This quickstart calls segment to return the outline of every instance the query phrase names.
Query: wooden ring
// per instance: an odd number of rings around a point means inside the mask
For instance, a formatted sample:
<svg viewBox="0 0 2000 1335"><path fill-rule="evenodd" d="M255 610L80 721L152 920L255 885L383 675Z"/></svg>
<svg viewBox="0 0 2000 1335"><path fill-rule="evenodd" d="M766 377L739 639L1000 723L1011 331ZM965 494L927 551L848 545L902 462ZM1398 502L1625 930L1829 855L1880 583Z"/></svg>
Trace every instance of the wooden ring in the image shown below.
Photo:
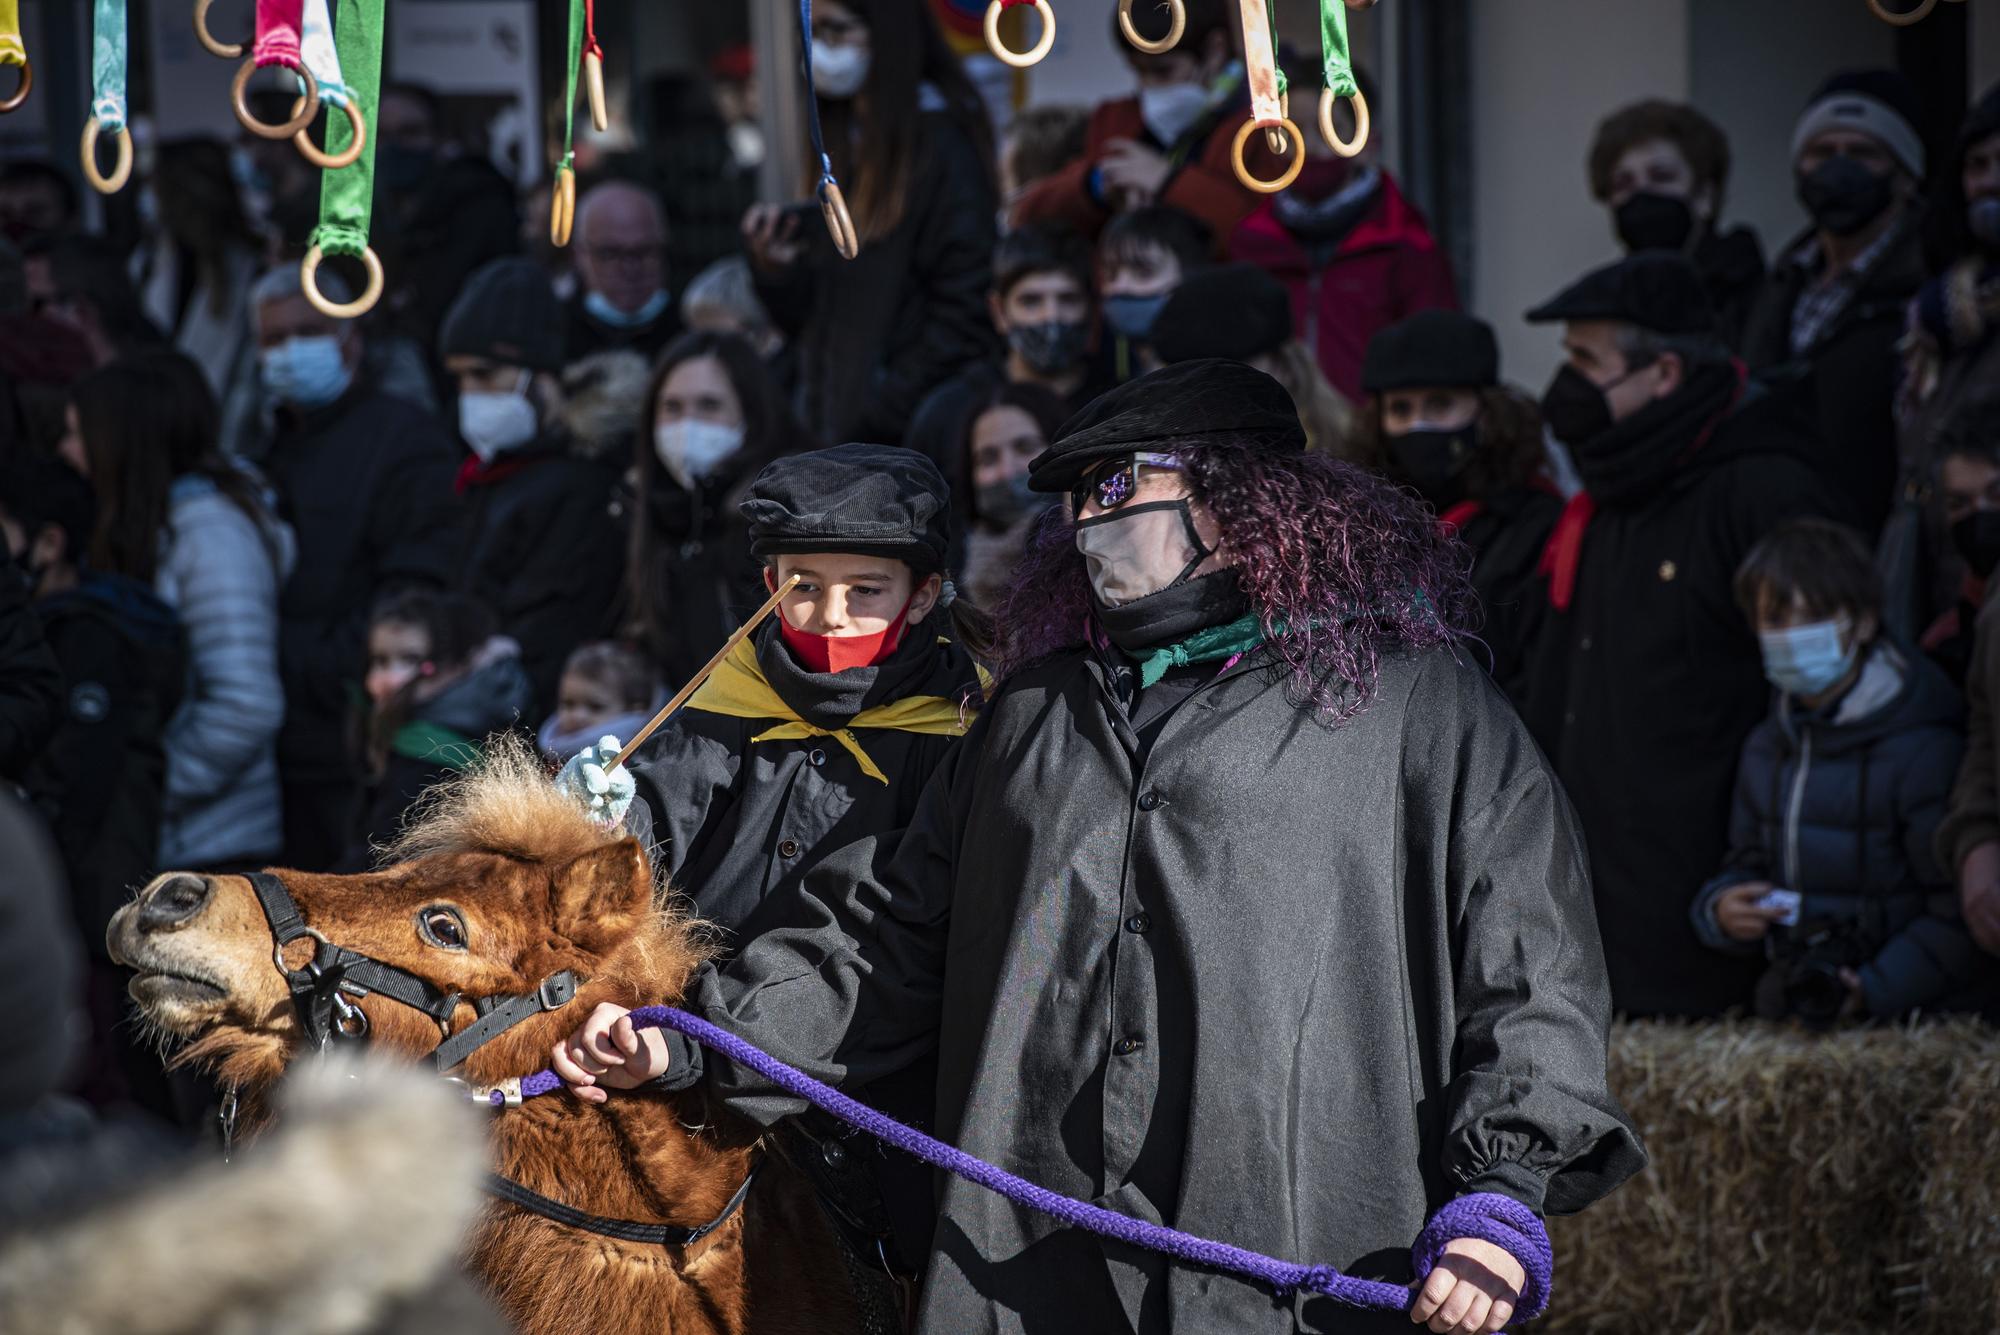
<svg viewBox="0 0 2000 1335"><path fill-rule="evenodd" d="M1163 39L1153 44L1142 39L1132 24L1130 16L1133 0L1119 0L1118 17L1121 30L1127 41L1141 52L1154 55L1165 54L1177 45L1185 32L1187 14L1182 0L1166 0L1170 11L1170 29Z"/></svg>
<svg viewBox="0 0 2000 1335"><path fill-rule="evenodd" d="M256 119L248 109L246 97L249 78L259 69L253 57L243 62L232 83L233 106L240 123L252 133L267 139L276 140L291 138L309 128L319 111L320 101L317 81L309 69L302 66L282 65L305 81L304 110L295 114L292 120L280 125L270 125Z"/></svg>
<svg viewBox="0 0 2000 1335"><path fill-rule="evenodd" d="M1041 33L1038 41L1027 51L1017 53L1006 46L999 33L999 23L1003 10L1003 0L989 0L984 17L984 33L989 50L994 57L1010 67L1024 69L1037 64L1049 54L1055 38L1055 15L1047 0L1032 0L1034 10L1041 17Z"/></svg>
<svg viewBox="0 0 2000 1335"><path fill-rule="evenodd" d="M1271 194L1284 190L1294 182L1302 170L1305 159L1302 137L1296 124L1288 119L1281 120L1276 128L1282 128L1289 136L1293 148L1290 165L1279 177L1268 181L1258 179L1250 173L1245 163L1244 154L1252 132L1259 128L1272 128L1270 123L1250 119L1245 121L1236 134L1233 142L1231 163L1238 180L1247 188L1258 193Z"/></svg>
<svg viewBox="0 0 2000 1335"><path fill-rule="evenodd" d="M315 243L308 250L301 264L300 276L303 295L316 310L329 318L340 320L352 319L365 314L377 304L384 290L384 272L380 259L371 247L364 247L360 257L367 271L367 285L361 297L352 302L341 304L332 302L321 293L317 285L317 272L323 257L322 247Z"/></svg>
<svg viewBox="0 0 2000 1335"><path fill-rule="evenodd" d="M294 144L309 163L323 170L339 170L350 166L359 160L366 144L366 123L355 98L349 97L342 107L348 117L353 134L350 145L339 154L330 155L314 144L306 130L300 130L293 137ZM304 98L295 100L293 112L295 117L301 109Z"/></svg>
<svg viewBox="0 0 2000 1335"><path fill-rule="evenodd" d="M601 134L609 130L609 122L604 80L602 58L595 52L587 52L582 60L588 101L592 123L596 131Z"/></svg>
<svg viewBox="0 0 2000 1335"><path fill-rule="evenodd" d="M819 191L823 217L837 251L844 259L853 260L858 255L859 245L856 230L842 191L837 181L829 179L821 183Z"/></svg>
<svg viewBox="0 0 2000 1335"><path fill-rule="evenodd" d="M18 67L20 71L18 87L14 94L0 103L0 114L13 112L25 103L33 86L32 62L24 57Z"/></svg>
<svg viewBox="0 0 2000 1335"><path fill-rule="evenodd" d="M559 170L552 188L551 205L550 238L553 245L559 248L568 246L572 234L576 205L576 185L573 171L566 167Z"/></svg>
<svg viewBox="0 0 2000 1335"><path fill-rule="evenodd" d="M212 54L223 59L234 60L242 57L245 53L245 45L241 43L230 45L223 44L213 37L207 26L207 14L214 0L195 0L193 8L193 27L199 43Z"/></svg>
<svg viewBox="0 0 2000 1335"><path fill-rule="evenodd" d="M1881 0L1867 0L1870 9L1878 19L1893 26L1901 27L1914 25L1929 16L1936 6L1937 0L1922 0L1916 9L1905 13L1899 13L1886 9Z"/></svg>
<svg viewBox="0 0 2000 1335"><path fill-rule="evenodd" d="M121 127L116 136L116 157L114 169L108 179L99 172L96 157L96 149L101 130L100 120L93 114L86 119L81 142L82 171L87 181L99 193L110 195L122 189L129 180L133 164L133 145L129 129Z"/></svg>
<svg viewBox="0 0 2000 1335"><path fill-rule="evenodd" d="M1342 141L1335 131L1332 115L1336 97L1329 86L1323 89L1319 109L1319 126L1326 141L1336 154L1350 158L1358 156L1365 148L1371 133L1371 119L1367 100L1358 90L1348 98L1356 118L1356 134L1352 141Z"/></svg>

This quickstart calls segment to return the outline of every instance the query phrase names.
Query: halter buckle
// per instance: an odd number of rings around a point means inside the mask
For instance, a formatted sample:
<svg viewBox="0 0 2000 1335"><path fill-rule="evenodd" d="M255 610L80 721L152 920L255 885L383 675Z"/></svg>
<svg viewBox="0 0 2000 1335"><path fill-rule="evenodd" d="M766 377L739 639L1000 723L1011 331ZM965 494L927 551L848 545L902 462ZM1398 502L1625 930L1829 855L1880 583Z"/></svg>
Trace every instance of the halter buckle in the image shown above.
<svg viewBox="0 0 2000 1335"><path fill-rule="evenodd" d="M323 933L311 926L301 925L296 933L274 943L272 958L275 966L280 973L289 980L300 974L309 972L322 950L331 947L331 943ZM313 958L298 970L293 970L286 965L284 958L285 947L300 938L309 938L317 943Z"/></svg>

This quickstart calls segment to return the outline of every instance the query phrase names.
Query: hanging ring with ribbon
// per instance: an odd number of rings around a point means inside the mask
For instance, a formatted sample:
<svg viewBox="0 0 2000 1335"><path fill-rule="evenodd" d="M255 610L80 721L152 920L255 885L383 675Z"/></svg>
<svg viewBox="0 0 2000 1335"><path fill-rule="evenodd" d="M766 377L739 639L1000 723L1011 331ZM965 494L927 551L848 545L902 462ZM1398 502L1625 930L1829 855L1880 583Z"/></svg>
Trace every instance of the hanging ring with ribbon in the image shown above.
<svg viewBox="0 0 2000 1335"><path fill-rule="evenodd" d="M320 104L318 83L310 70L303 63L273 62L293 71L304 84L302 104L296 103L293 119L281 125L267 124L256 119L247 106L248 81L258 68L253 57L243 62L232 83L233 106L240 123L253 134L272 140L287 139L304 132L318 115Z"/></svg>
<svg viewBox="0 0 2000 1335"><path fill-rule="evenodd" d="M559 169L552 187L550 233L551 244L559 248L566 247L570 242L576 207L576 185L573 171L568 165Z"/></svg>
<svg viewBox="0 0 2000 1335"><path fill-rule="evenodd" d="M98 168L96 151L102 128L98 118L94 114L86 119L81 142L81 160L83 173L87 182L99 193L109 195L117 192L128 182L133 164L133 145L129 129L121 127L115 136L116 150L115 165L109 177L102 175Z"/></svg>
<svg viewBox="0 0 2000 1335"><path fill-rule="evenodd" d="M1331 87L1322 90L1319 109L1319 126L1326 141L1336 154L1349 158L1359 155L1367 144L1371 130L1370 110L1364 95L1358 90L1347 98L1355 115L1356 131L1352 140L1342 140L1335 130L1333 116L1336 97Z"/></svg>
<svg viewBox="0 0 2000 1335"><path fill-rule="evenodd" d="M300 153L314 166L329 171L345 169L358 161L365 147L367 131L365 119L354 99L349 98L338 107L347 114L352 134L351 141L347 148L337 154L329 154L312 141L307 129L302 129L293 134L293 140ZM294 101L293 114L295 121L303 108L305 99L299 98Z"/></svg>
<svg viewBox="0 0 2000 1335"><path fill-rule="evenodd" d="M195 0L193 8L193 27L199 43L211 54L227 60L236 60L245 54L245 44L223 44L213 37L207 26L207 19L213 0Z"/></svg>
<svg viewBox="0 0 2000 1335"><path fill-rule="evenodd" d="M596 131L601 134L607 131L609 126L602 58L596 51L585 53L583 64L588 101L593 125Z"/></svg>
<svg viewBox="0 0 2000 1335"><path fill-rule="evenodd" d="M372 246L364 247L359 256L366 270L368 284L360 297L348 303L335 303L323 295L317 284L317 272L324 257L322 247L315 243L308 250L301 264L300 276L302 291L307 300L317 311L331 319L344 320L356 318L365 314L375 306L383 293L385 282L382 264Z"/></svg>
<svg viewBox="0 0 2000 1335"><path fill-rule="evenodd" d="M1003 11L1011 6L1004 0L989 0L984 17L985 40L992 55L1006 65L1021 69L1032 67L1046 57L1052 48L1055 36L1055 15L1047 0L1014 0L1014 4L1031 4L1041 20L1040 37L1029 50L1017 52L1007 47L999 32L999 24Z"/></svg>
<svg viewBox="0 0 2000 1335"><path fill-rule="evenodd" d="M25 103L33 87L33 74L32 63L25 57L17 64L20 72L18 87L12 95L0 103L0 114L10 113L16 110Z"/></svg>
<svg viewBox="0 0 2000 1335"><path fill-rule="evenodd" d="M1267 194L1277 193L1287 188L1297 179L1304 165L1303 139L1296 124L1287 118L1275 122L1246 119L1234 137L1231 158L1232 167L1239 182L1252 191ZM1281 175L1271 180L1260 180L1250 172L1245 161L1245 152L1252 133L1259 128L1281 129L1288 135L1291 148L1290 163Z"/></svg>
<svg viewBox="0 0 2000 1335"><path fill-rule="evenodd" d="M853 260L859 254L858 236L841 188L835 179L828 177L821 182L818 192L824 220L837 251L844 259Z"/></svg>
<svg viewBox="0 0 2000 1335"><path fill-rule="evenodd" d="M1913 25L1922 21L1935 9L1938 0L1921 0L1916 9L1901 13L1889 10L1881 0L1868 0L1868 5L1872 13L1880 20L1891 25L1900 27Z"/></svg>
<svg viewBox="0 0 2000 1335"><path fill-rule="evenodd" d="M1122 33L1128 42L1143 53L1157 55L1167 53L1177 45L1185 32L1186 14L1183 0L1165 0L1170 13L1170 27L1165 37L1157 42L1149 42L1141 37L1131 21L1131 12L1134 0L1119 0L1118 19Z"/></svg>

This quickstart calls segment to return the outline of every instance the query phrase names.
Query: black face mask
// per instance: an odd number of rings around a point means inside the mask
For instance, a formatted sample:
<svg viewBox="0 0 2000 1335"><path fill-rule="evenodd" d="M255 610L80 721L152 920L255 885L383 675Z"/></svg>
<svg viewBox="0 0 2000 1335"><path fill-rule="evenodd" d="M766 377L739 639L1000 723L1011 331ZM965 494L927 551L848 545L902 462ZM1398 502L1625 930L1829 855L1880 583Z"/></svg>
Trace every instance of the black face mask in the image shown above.
<svg viewBox="0 0 2000 1335"><path fill-rule="evenodd" d="M1226 568L1190 580L1114 608L1107 607L1093 597L1097 619L1116 647L1130 654L1177 643L1208 627L1226 624L1241 617L1250 607L1235 570Z"/></svg>
<svg viewBox="0 0 2000 1335"><path fill-rule="evenodd" d="M1089 326L1082 322L1050 321L1041 323L1018 325L1009 328L1007 335L1010 345L1035 372L1044 375L1058 374L1072 368L1082 359L1089 334Z"/></svg>
<svg viewBox="0 0 2000 1335"><path fill-rule="evenodd" d="M1810 172L1797 177L1797 197L1819 228L1839 238L1860 232L1879 218L1893 203L1893 183L1889 174L1877 174L1849 156L1835 155Z"/></svg>
<svg viewBox="0 0 2000 1335"><path fill-rule="evenodd" d="M1665 250L1678 251L1684 248L1692 235L1696 224L1692 208L1687 200L1679 197L1641 191L1631 196L1613 212L1617 236L1629 252Z"/></svg>
<svg viewBox="0 0 2000 1335"><path fill-rule="evenodd" d="M1053 497L1032 491L1028 474L1022 473L1011 478L981 486L975 492L974 505L977 515L989 523L1002 527L1010 527L1023 517L1040 512L1053 502Z"/></svg>
<svg viewBox="0 0 2000 1335"><path fill-rule="evenodd" d="M1479 447L1479 429L1475 422L1453 430L1419 429L1388 438L1386 446L1391 468L1397 477L1415 488L1437 509L1447 509L1465 498L1463 477Z"/></svg>
<svg viewBox="0 0 2000 1335"><path fill-rule="evenodd" d="M1954 548L1965 561L1974 576L1982 580L1988 579L2000 564L2000 511L1982 510L1967 515L1950 526L1949 535Z"/></svg>
<svg viewBox="0 0 2000 1335"><path fill-rule="evenodd" d="M1545 423L1558 441L1573 449L1579 448L1611 427L1614 419L1605 390L1567 364L1558 370L1545 391L1540 404Z"/></svg>

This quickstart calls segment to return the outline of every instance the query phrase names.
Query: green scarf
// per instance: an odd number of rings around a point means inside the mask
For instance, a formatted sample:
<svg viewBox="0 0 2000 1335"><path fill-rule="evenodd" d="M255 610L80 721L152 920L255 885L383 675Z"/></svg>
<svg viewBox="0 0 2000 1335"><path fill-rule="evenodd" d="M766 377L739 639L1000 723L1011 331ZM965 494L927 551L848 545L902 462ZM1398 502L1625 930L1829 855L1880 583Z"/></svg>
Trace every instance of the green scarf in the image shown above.
<svg viewBox="0 0 2000 1335"><path fill-rule="evenodd" d="M1142 690L1154 686L1173 668L1229 659L1246 653L1262 645L1266 638L1261 620L1257 614L1251 613L1229 623L1203 629L1176 644L1130 654L1139 667L1139 677Z"/></svg>

